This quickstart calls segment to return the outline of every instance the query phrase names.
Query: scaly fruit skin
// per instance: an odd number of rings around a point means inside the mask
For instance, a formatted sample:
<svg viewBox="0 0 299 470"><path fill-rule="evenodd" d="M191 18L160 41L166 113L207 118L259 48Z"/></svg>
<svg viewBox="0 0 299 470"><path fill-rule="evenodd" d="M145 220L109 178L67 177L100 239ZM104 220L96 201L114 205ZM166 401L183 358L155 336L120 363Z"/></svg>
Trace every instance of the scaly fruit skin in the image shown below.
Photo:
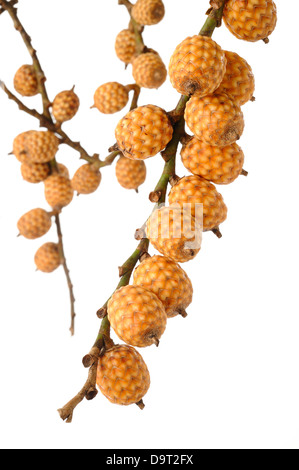
<svg viewBox="0 0 299 470"><path fill-rule="evenodd" d="M169 74L170 80L174 88L180 93L184 95L192 94L201 97L213 92L217 89L221 82L225 73L226 67L226 60L224 52L217 43L208 37L198 35L187 38L177 46L170 60L169 67Z"/></svg>
<svg viewBox="0 0 299 470"><path fill-rule="evenodd" d="M152 105L145 105L137 108L126 114L119 122L116 128L115 133L118 146L125 157L135 160L144 160L155 155L164 149L171 139L173 134L173 128L166 113L162 108Z"/></svg>
<svg viewBox="0 0 299 470"><path fill-rule="evenodd" d="M182 206L185 204L191 204L192 210L192 215L195 215L195 204L203 204L203 230L206 231L216 228L227 218L227 208L221 195L217 191L213 184L198 176L192 175L193 176L182 177L172 188L169 194L169 204L178 204Z"/></svg>
<svg viewBox="0 0 299 470"><path fill-rule="evenodd" d="M133 284L144 288L154 293L160 299L164 306L168 318L181 314L185 315L185 310L191 303L193 295L193 290L191 282L184 270L175 262L169 258L157 254L142 261L138 267L134 271Z"/></svg>
<svg viewBox="0 0 299 470"><path fill-rule="evenodd" d="M180 263L186 262L194 258L200 250L202 236L200 222L190 215L187 211L183 210L178 205L175 207L163 207L154 211L146 223L146 235L153 246L163 255L170 258L174 261Z"/></svg>
<svg viewBox="0 0 299 470"><path fill-rule="evenodd" d="M24 180L30 183L36 184L37 183L44 181L51 173L51 169L49 164L47 163L26 163L26 162L21 164L21 173Z"/></svg>
<svg viewBox="0 0 299 470"><path fill-rule="evenodd" d="M97 371L97 386L106 398L112 403L122 405L128 405L138 403L148 391L150 384L150 375L147 367L142 357L138 351L129 345L116 345L104 353L99 359Z"/></svg>
<svg viewBox="0 0 299 470"><path fill-rule="evenodd" d="M117 36L115 42L115 51L118 58L126 64L131 63L136 53L136 43L135 36L134 32L133 32L128 29L125 29L119 32Z"/></svg>
<svg viewBox="0 0 299 470"><path fill-rule="evenodd" d="M16 144L20 146L22 143L24 146L19 155L22 155L22 161L34 163L46 163L52 160L55 156L58 150L59 140L53 132L47 131L28 131L28 132L21 134L20 140Z"/></svg>
<svg viewBox="0 0 299 470"><path fill-rule="evenodd" d="M48 242L41 246L37 251L34 258L37 270L41 271L45 273L50 273L57 269L61 263L61 259L59 251L59 247L57 243Z"/></svg>
<svg viewBox="0 0 299 470"><path fill-rule="evenodd" d="M22 216L19 220L17 224L18 229L20 234L21 235L28 239L35 239L40 237L44 235L48 232L51 227L51 217L49 213L42 209L38 208L29 211Z"/></svg>
<svg viewBox="0 0 299 470"><path fill-rule="evenodd" d="M66 90L58 93L54 99L52 106L52 113L57 123L62 123L66 121L71 120L76 114L79 108L80 102L78 97L76 93L72 90Z"/></svg>
<svg viewBox="0 0 299 470"><path fill-rule="evenodd" d="M181 149L181 157L183 165L193 174L201 177L216 184L228 184L233 182L242 172L244 160L244 155L242 149L235 143L225 147L217 147L206 144L193 136Z"/></svg>
<svg viewBox="0 0 299 470"><path fill-rule="evenodd" d="M32 131L26 131L16 136L13 142L13 149L12 153L13 153L19 162L23 163L30 163L30 162L26 149L25 143L28 136Z"/></svg>
<svg viewBox="0 0 299 470"><path fill-rule="evenodd" d="M72 187L69 179L62 175L54 173L46 179L44 183L45 194L45 198L49 205L53 208L58 210L68 205L72 200L74 191Z"/></svg>
<svg viewBox="0 0 299 470"><path fill-rule="evenodd" d="M222 147L229 145L237 141L242 135L244 128L244 121L243 114L240 107L227 95L223 93L215 93L211 95L207 95L202 98L195 96L191 97L186 106L185 113L185 119L187 124L190 129L198 139L210 145Z"/></svg>
<svg viewBox="0 0 299 470"><path fill-rule="evenodd" d="M34 68L32 65L22 65L17 71L14 77L14 87L17 92L23 96L29 97L38 94L38 82Z"/></svg>
<svg viewBox="0 0 299 470"><path fill-rule="evenodd" d="M71 181L72 188L79 194L90 194L96 191L100 184L101 180L101 174L99 170L95 168L90 164L87 163L78 168L73 177Z"/></svg>
<svg viewBox="0 0 299 470"><path fill-rule="evenodd" d="M129 285L120 288L113 294L108 303L108 318L113 329L120 339L130 345L138 347L146 347L154 344L158 345L161 337L165 330L167 321L167 316L163 305L156 295L149 291L138 286Z"/></svg>
<svg viewBox="0 0 299 470"><path fill-rule="evenodd" d="M146 178L146 167L144 161L138 160L132 160L128 158L121 156L118 160L115 167L115 172L118 183L125 189L133 189L137 190L141 184L143 184Z"/></svg>
<svg viewBox="0 0 299 470"><path fill-rule="evenodd" d="M268 36L274 31L277 21L277 12L275 3L271 0L228 0L224 7L223 18L226 25L232 34L239 39L245 40L251 42L255 42L259 40L267 40Z"/></svg>
<svg viewBox="0 0 299 470"><path fill-rule="evenodd" d="M24 162L21 166L21 173L24 180L30 183L35 184L46 180L50 176L52 172L51 167L49 163L30 163ZM57 163L57 172L61 175L69 179L69 173L67 167L61 163Z"/></svg>
<svg viewBox="0 0 299 470"><path fill-rule="evenodd" d="M132 15L136 22L142 25L154 25L160 22L163 18L165 14L165 8L163 2L160 0L137 0L132 9Z"/></svg>
<svg viewBox="0 0 299 470"><path fill-rule="evenodd" d="M113 114L122 110L126 106L128 102L129 96L128 92L125 86L117 82L109 82L104 84L97 88L94 95L94 105L101 113L108 114Z"/></svg>
<svg viewBox="0 0 299 470"><path fill-rule="evenodd" d="M225 93L231 97L239 106L242 106L252 98L255 88L255 80L250 65L244 59L234 52L224 51L227 61L226 72L222 81L216 93Z"/></svg>
<svg viewBox="0 0 299 470"><path fill-rule="evenodd" d="M136 83L141 87L152 89L156 89L160 87L165 81L167 77L167 70L162 60L158 54L151 52L141 54L134 59L132 63L132 71L133 77Z"/></svg>

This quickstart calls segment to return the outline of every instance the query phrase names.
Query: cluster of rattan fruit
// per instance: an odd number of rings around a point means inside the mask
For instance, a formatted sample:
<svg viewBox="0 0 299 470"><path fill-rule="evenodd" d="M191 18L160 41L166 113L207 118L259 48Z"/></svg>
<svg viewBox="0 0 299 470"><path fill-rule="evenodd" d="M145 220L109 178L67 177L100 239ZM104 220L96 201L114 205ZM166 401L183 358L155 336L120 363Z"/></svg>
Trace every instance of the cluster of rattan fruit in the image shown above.
<svg viewBox="0 0 299 470"><path fill-rule="evenodd" d="M21 133L14 139L12 152L21 164L21 175L25 181L35 184L43 182L45 199L51 208L51 212L40 208L33 209L23 215L17 223L19 234L28 239L35 239L43 236L50 230L53 216L58 213L73 200L75 190L78 194L90 194L98 188L101 180L101 174L96 164L85 164L79 167L71 179L66 166L56 161L56 157L59 147L60 141L55 133L48 130L30 130ZM72 88L58 93L50 107L57 127L73 118L79 109L79 98ZM52 272L62 264L63 257L58 243L49 242L42 245L37 251L34 258L37 270L48 273ZM39 91L38 82L35 71L34 66L25 64L19 68L14 77L14 88L20 94L26 97L35 96Z"/></svg>
<svg viewBox="0 0 299 470"><path fill-rule="evenodd" d="M120 31L117 36L115 42L115 51L118 58L127 65L132 65L132 75L135 82L140 88L156 89L162 86L167 77L167 70L163 61L157 52L151 49L144 47L139 52L136 42L136 28L140 30L145 26L150 26L155 25L163 19L165 12L164 3L160 0L138 0L134 5L132 9L132 20L127 28ZM97 108L101 113L108 114L112 114L120 111L127 105L129 98L129 92L133 89L131 85L126 86L120 83L114 81L103 84L97 88L94 94L94 103L92 107ZM137 190L144 182L146 178L146 166L144 161L135 159L128 159L124 153L118 160L115 167L115 172L118 183L125 189L133 189ZM134 20L135 25L131 24Z"/></svg>
<svg viewBox="0 0 299 470"><path fill-rule="evenodd" d="M178 45L170 59L169 76L173 87L181 94L189 97L184 114L186 123L193 134L184 138L181 153L183 163L191 175L179 179L169 192L169 206L158 207L147 220L145 232L147 237L160 254L146 257L133 272L133 284L118 289L109 300L107 310L110 323L115 333L125 344L114 346L107 350L98 362L97 386L111 402L123 405L140 404L150 385L150 376L144 360L135 347L143 348L154 344L158 345L169 318L180 314L186 316L186 309L192 300L193 291L191 281L179 264L194 258L200 250L201 234L195 218L195 204L203 204L202 231L216 231L227 215L226 205L213 184L231 184L242 172L244 157L243 152L236 142L241 136L244 128L244 121L241 106L253 99L254 79L251 68L245 60L235 53L222 50L218 44L209 37L198 35L187 38ZM173 128L169 115L162 109L153 105L137 107L125 115L117 125L115 133L118 146L124 157L135 162L139 162L156 155L164 149L172 138ZM266 41L276 26L276 5L270 0L228 0L224 9L224 20L231 32L238 38L253 42L261 39ZM158 0L138 0L134 8L139 11L163 3ZM192 215L186 214L182 208L185 203L190 203ZM179 238L175 236L184 224L185 229ZM122 50L125 49L126 39L123 32Z"/></svg>

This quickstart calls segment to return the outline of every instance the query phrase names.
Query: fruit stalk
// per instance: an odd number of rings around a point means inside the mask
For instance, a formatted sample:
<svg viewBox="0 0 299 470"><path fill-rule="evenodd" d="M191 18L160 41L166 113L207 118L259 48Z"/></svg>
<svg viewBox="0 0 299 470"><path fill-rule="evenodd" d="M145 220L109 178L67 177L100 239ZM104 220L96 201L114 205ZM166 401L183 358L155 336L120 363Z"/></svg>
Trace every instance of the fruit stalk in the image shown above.
<svg viewBox="0 0 299 470"><path fill-rule="evenodd" d="M91 400L97 395L96 384L96 379L98 362L100 355L104 352L106 347L110 347L113 343L110 337L110 324L107 316L104 316L95 342L90 352L83 358L82 362L85 368L89 368L89 371L87 380L83 387L76 396L72 399L62 408L57 410L61 418L61 419L68 423L72 422L73 413L75 409L84 399ZM123 286L128 285L134 268L141 256L147 251L149 243L148 239L143 239L139 244L137 248L121 267L124 272L115 290ZM105 310L109 299L104 305L101 310Z"/></svg>
<svg viewBox="0 0 299 470"><path fill-rule="evenodd" d="M216 27L220 27L221 25L224 7L227 0L212 0L210 1L211 7L207 12L208 16L208 17L201 30L199 34L203 36L212 37L214 31Z"/></svg>

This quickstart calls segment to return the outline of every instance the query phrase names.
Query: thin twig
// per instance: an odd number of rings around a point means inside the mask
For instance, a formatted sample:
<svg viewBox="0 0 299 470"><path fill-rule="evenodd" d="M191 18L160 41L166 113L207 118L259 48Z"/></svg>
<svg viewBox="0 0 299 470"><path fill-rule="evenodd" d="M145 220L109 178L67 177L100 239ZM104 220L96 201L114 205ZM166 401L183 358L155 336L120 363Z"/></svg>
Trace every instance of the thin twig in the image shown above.
<svg viewBox="0 0 299 470"><path fill-rule="evenodd" d="M55 222L57 231L59 251L60 256L62 261L62 265L64 270L70 295L71 315L71 321L70 332L73 337L75 330L75 300L73 286L70 276L70 271L69 271L65 255L63 241L63 236L61 226L60 218L59 214L55 214Z"/></svg>

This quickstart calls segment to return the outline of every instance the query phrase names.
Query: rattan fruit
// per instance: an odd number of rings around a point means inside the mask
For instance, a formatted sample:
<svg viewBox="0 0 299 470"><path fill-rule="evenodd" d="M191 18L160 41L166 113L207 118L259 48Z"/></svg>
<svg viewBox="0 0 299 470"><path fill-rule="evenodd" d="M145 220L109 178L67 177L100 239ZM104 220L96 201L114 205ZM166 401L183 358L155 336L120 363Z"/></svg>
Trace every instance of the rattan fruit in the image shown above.
<svg viewBox="0 0 299 470"><path fill-rule="evenodd" d="M101 174L99 170L91 164L87 163L78 168L73 177L71 181L72 188L79 194L89 194L95 192L99 186L101 181Z"/></svg>
<svg viewBox="0 0 299 470"><path fill-rule="evenodd" d="M132 9L132 15L136 22L142 25L154 25L160 22L163 18L165 14L165 8L163 2L160 0L137 0Z"/></svg>
<svg viewBox="0 0 299 470"><path fill-rule="evenodd" d="M247 61L234 52L225 51L225 55L227 60L226 71L223 79L216 93L225 93L231 97L240 107L253 98L253 94L255 89L255 82L253 73L251 68Z"/></svg>
<svg viewBox="0 0 299 470"><path fill-rule="evenodd" d="M121 150L125 157L137 160L143 160L154 156L165 148L172 138L173 128L165 111L161 108L154 105L145 105L137 108L129 112L121 119L116 128L115 133L116 138L119 149Z"/></svg>
<svg viewBox="0 0 299 470"><path fill-rule="evenodd" d="M17 226L20 234L26 238L31 239L35 239L40 237L44 235L48 232L51 227L51 215L43 209L38 208L29 211L22 216L18 221Z"/></svg>
<svg viewBox="0 0 299 470"><path fill-rule="evenodd" d="M192 283L184 270L175 262L169 258L159 255L155 255L146 259L134 270L133 284L144 288L151 291L160 299L164 306L168 318L173 317L179 314L186 317L186 309L192 301L193 293Z"/></svg>
<svg viewBox="0 0 299 470"><path fill-rule="evenodd" d="M71 90L62 91L56 95L52 104L52 113L57 123L62 123L71 119L75 116L79 108L79 103L80 105L79 98L72 88Z"/></svg>
<svg viewBox="0 0 299 470"><path fill-rule="evenodd" d="M187 103L185 111L185 119L189 128L198 139L208 144L221 147L229 145L237 141L242 135L244 128L244 121L243 114L240 107L227 95L223 93L216 93L200 98L193 96Z"/></svg>
<svg viewBox="0 0 299 470"><path fill-rule="evenodd" d="M94 95L94 105L101 113L108 114L113 114L120 111L125 107L128 102L129 96L128 91L125 86L117 82L109 82L104 84L97 88Z"/></svg>
<svg viewBox="0 0 299 470"><path fill-rule="evenodd" d="M13 149L12 153L13 153L19 162L23 163L30 163L29 158L27 154L25 144L27 137L32 131L27 131L18 135L14 138L13 145Z"/></svg>
<svg viewBox="0 0 299 470"><path fill-rule="evenodd" d="M167 77L167 70L160 56L152 51L147 53L141 54L134 59L132 63L132 71L133 77L136 83L141 87L152 89L156 89L160 87L165 81Z"/></svg>
<svg viewBox="0 0 299 470"><path fill-rule="evenodd" d="M234 181L242 172L244 160L244 155L242 150L236 143L223 147L212 146L201 141L200 141L194 136L181 148L181 157L184 165L192 174L200 176L216 184L228 184Z"/></svg>
<svg viewBox="0 0 299 470"><path fill-rule="evenodd" d="M44 181L51 173L51 169L49 164L47 163L26 163L26 162L21 164L21 173L24 180L30 183L34 183L35 184Z"/></svg>
<svg viewBox="0 0 299 470"><path fill-rule="evenodd" d="M275 3L271 0L228 0L225 5L223 16L224 21L231 33L239 39L254 42L261 40L268 41L268 36L274 31L277 21L277 13Z"/></svg>
<svg viewBox="0 0 299 470"><path fill-rule="evenodd" d="M195 215L195 204L203 204L203 230L206 231L216 229L227 218L227 208L221 195L217 191L213 184L198 176L193 175L191 176L183 177L173 186L169 194L169 203L181 205L187 204L191 204L192 215Z"/></svg>
<svg viewBox="0 0 299 470"><path fill-rule="evenodd" d="M50 163L30 163L24 162L21 166L21 173L24 180L30 183L38 183L44 181L51 173L56 171L55 168L51 169ZM69 177L69 173L67 167L61 163L57 163L57 172L61 175L65 176L67 178Z"/></svg>
<svg viewBox="0 0 299 470"><path fill-rule="evenodd" d="M143 184L146 178L146 167L144 161L138 160L134 160L121 156L118 160L115 167L115 172L118 183L125 189L133 189L137 190L141 184Z"/></svg>
<svg viewBox="0 0 299 470"><path fill-rule="evenodd" d="M150 385L150 377L148 369L140 353L134 348L125 344L123 345L117 345L108 350L99 358L97 370L97 377L96 381L98 387L105 397L112 403L122 405L138 404L147 392Z"/></svg>
<svg viewBox="0 0 299 470"><path fill-rule="evenodd" d="M202 235L201 230L201 220L196 219L190 215L190 211L181 209L178 205L171 207L165 206L155 210L146 223L146 234L154 248L155 248L163 255L170 258L176 262L183 263L192 259L200 252Z"/></svg>
<svg viewBox="0 0 299 470"><path fill-rule="evenodd" d="M57 173L54 173L46 179L44 183L45 194L45 198L48 203L52 208L56 209L60 209L68 205L72 201L73 197L73 189L71 185L71 181L64 176Z"/></svg>
<svg viewBox="0 0 299 470"><path fill-rule="evenodd" d="M108 303L108 318L113 329L121 340L130 345L138 347L146 347L154 344L158 345L161 337L165 330L167 321L167 316L163 305L156 295L149 291L139 286L128 285L120 288L113 294Z"/></svg>
<svg viewBox="0 0 299 470"><path fill-rule="evenodd" d="M115 42L115 51L118 58L126 64L132 63L132 60L136 53L136 41L134 32L133 32L128 29L125 29L119 32L117 36Z"/></svg>
<svg viewBox="0 0 299 470"><path fill-rule="evenodd" d="M27 64L20 67L17 71L14 77L14 87L17 92L23 96L29 97L38 94L38 82L34 68L32 65L27 65Z"/></svg>
<svg viewBox="0 0 299 470"><path fill-rule="evenodd" d="M57 243L47 242L38 249L35 255L34 259L36 266L37 270L41 271L45 273L50 273L59 267L61 263L61 259L59 251L59 247Z"/></svg>
<svg viewBox="0 0 299 470"><path fill-rule="evenodd" d="M224 75L226 67L226 60L224 52L217 43L208 37L197 35L198 36L188 37L177 46L171 57L169 65L169 74L170 80L174 88L180 93L184 95L193 94L200 97L215 91L220 84Z"/></svg>
<svg viewBox="0 0 299 470"><path fill-rule="evenodd" d="M55 156L58 150L59 140L53 132L47 131L29 131L23 135L23 139L24 149L23 151L24 161L28 162L37 163L46 163L52 160Z"/></svg>

